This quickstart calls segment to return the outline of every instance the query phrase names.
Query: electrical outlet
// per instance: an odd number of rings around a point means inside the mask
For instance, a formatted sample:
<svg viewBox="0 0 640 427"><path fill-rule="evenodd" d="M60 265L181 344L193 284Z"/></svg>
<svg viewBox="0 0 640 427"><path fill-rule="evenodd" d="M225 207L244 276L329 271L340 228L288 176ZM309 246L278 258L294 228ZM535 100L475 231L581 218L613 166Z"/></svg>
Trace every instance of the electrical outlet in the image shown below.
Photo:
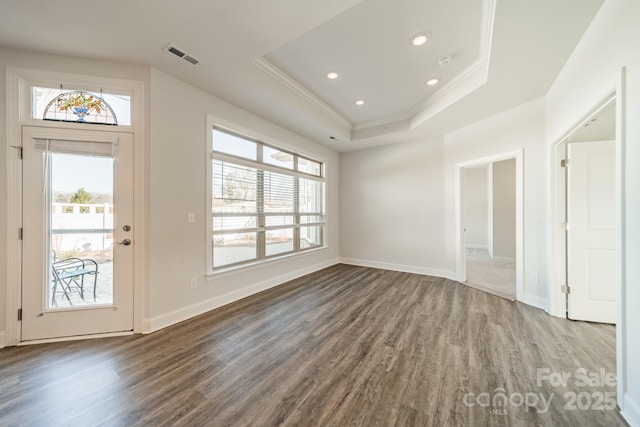
<svg viewBox="0 0 640 427"><path fill-rule="evenodd" d="M198 285L197 280L196 278L192 278L190 282L190 290L194 290L197 289Z"/></svg>
<svg viewBox="0 0 640 427"><path fill-rule="evenodd" d="M532 272L531 275L531 282L535 284L539 283L539 276L537 272Z"/></svg>

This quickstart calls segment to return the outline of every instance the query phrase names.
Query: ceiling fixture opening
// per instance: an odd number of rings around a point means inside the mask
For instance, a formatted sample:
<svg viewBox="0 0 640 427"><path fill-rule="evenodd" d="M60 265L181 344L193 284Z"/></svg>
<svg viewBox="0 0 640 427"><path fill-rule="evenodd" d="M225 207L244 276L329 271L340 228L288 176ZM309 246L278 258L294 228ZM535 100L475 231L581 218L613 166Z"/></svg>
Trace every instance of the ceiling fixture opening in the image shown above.
<svg viewBox="0 0 640 427"><path fill-rule="evenodd" d="M432 78L428 80L427 79L426 84L429 86L433 86L439 83L439 79L436 78Z"/></svg>
<svg viewBox="0 0 640 427"><path fill-rule="evenodd" d="M200 60L196 58L192 55L184 50L170 43L166 46L164 50L193 65L199 65Z"/></svg>
<svg viewBox="0 0 640 427"><path fill-rule="evenodd" d="M418 47L423 45L428 41L429 37L426 33L419 33L413 36L412 35L411 41L412 45Z"/></svg>
<svg viewBox="0 0 640 427"><path fill-rule="evenodd" d="M441 56L437 61L438 66L443 67L448 65L452 60L453 59L452 56Z"/></svg>
<svg viewBox="0 0 640 427"><path fill-rule="evenodd" d="M337 79L339 75L338 74L338 73L334 71L330 71L328 72L327 73L327 78L333 80Z"/></svg>
<svg viewBox="0 0 640 427"><path fill-rule="evenodd" d="M359 100L355 101L355 103L357 106L361 106L365 104L365 101L363 100Z"/></svg>

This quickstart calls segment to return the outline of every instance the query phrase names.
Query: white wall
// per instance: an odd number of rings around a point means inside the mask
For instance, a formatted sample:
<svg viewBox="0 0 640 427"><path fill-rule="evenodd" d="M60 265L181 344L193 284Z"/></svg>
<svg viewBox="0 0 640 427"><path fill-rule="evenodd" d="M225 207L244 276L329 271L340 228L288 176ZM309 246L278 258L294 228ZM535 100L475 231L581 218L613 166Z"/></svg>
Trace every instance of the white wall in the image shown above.
<svg viewBox="0 0 640 427"><path fill-rule="evenodd" d="M628 87L626 93L619 93L619 101L625 109L620 120L627 124L617 133L622 138L626 171L623 181L625 191L623 231L624 249L622 268L622 277L626 284L620 296L622 307L617 328L619 336L617 352L618 396L622 412L631 425L640 426L640 366L637 362L640 358L640 343L637 332L640 328L640 311L635 307L640 299L640 227L637 219L640 215L640 174L637 167L640 162L640 72L640 4L637 0L606 0L602 7L550 89L546 98L547 136L548 147L557 142L574 124L611 91L616 88L622 67L628 67Z"/></svg>
<svg viewBox="0 0 640 427"><path fill-rule="evenodd" d="M488 249L488 207L489 203L488 184L487 167L481 168L465 168L463 172L464 176L463 207L463 213L465 233L465 246L468 248L477 248Z"/></svg>
<svg viewBox="0 0 640 427"><path fill-rule="evenodd" d="M331 150L284 129L157 70L151 69L151 190L150 309L150 328L154 330L174 322L179 321L287 280L337 262L338 250L338 155ZM328 249L268 263L253 269L244 269L234 273L224 273L209 282L205 277L205 250L206 241L205 216L211 210L205 204L206 164L208 160L208 148L206 142L206 126L207 114L211 114L240 131L248 131L250 135L325 161L327 168L327 183ZM187 224L188 211L196 212L196 224ZM197 278L198 288L192 291L188 288L191 278Z"/></svg>
<svg viewBox="0 0 640 427"><path fill-rule="evenodd" d="M544 101L540 99L446 135L443 141L438 139L399 144L340 154L340 257L345 262L455 278L455 165L524 148L524 209L526 213L524 261L525 277L531 277L530 272L537 272L541 281L537 283L525 280L524 293L527 303L546 308L547 284L545 202L544 159ZM425 211L427 220L420 220Z"/></svg>
<svg viewBox="0 0 640 427"><path fill-rule="evenodd" d="M285 281L293 277L336 262L338 255L338 157L336 153L158 71L142 66L88 60L0 48L0 134L0 162L3 166L0 176L0 304L0 348L4 343L6 324L6 194L5 87L5 67L9 66L142 81L145 85L145 145L150 148L143 156L147 175L135 177L147 181L147 190L137 196L145 200L147 235L147 252L135 265L144 271L144 330L156 329ZM205 280L205 213L206 123L207 114L212 114L250 130L271 142L326 161L328 181L327 191L328 239L329 248L286 260L272 262L259 268L221 276L211 281ZM187 211L197 212L197 224L186 224ZM190 278L198 278L198 290L189 291Z"/></svg>
<svg viewBox="0 0 640 427"><path fill-rule="evenodd" d="M446 231L446 260L448 269L455 270L455 234L455 165L522 149L524 161L524 260L524 286L523 301L542 308L547 308L547 279L545 191L544 99L539 99L522 105L506 112L445 135L444 159L445 181L445 220L442 225ZM539 279L537 283L531 280L533 272L538 273Z"/></svg>
<svg viewBox="0 0 640 427"><path fill-rule="evenodd" d="M493 246L493 257L515 259L516 255L516 163L514 158L493 163Z"/></svg>
<svg viewBox="0 0 640 427"><path fill-rule="evenodd" d="M443 250L445 236L442 225L444 220L443 149L442 140L429 140L402 144L340 154L340 255L343 262L452 277L454 271L446 266Z"/></svg>

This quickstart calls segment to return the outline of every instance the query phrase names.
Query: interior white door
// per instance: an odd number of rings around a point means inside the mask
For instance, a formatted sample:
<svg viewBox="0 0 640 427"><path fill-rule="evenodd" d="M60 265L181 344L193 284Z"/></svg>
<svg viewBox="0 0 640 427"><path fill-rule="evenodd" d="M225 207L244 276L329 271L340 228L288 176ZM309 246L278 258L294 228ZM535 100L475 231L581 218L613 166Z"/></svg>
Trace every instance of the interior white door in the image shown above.
<svg viewBox="0 0 640 427"><path fill-rule="evenodd" d="M23 225L21 341L126 331L133 330L133 184L133 135L125 133L29 127L23 127Z"/></svg>
<svg viewBox="0 0 640 427"><path fill-rule="evenodd" d="M609 323L616 323L616 240L615 165L615 141L599 141L574 143L569 144L568 193L567 203L569 228L568 233L568 282L570 289L568 300L568 314L570 319Z"/></svg>

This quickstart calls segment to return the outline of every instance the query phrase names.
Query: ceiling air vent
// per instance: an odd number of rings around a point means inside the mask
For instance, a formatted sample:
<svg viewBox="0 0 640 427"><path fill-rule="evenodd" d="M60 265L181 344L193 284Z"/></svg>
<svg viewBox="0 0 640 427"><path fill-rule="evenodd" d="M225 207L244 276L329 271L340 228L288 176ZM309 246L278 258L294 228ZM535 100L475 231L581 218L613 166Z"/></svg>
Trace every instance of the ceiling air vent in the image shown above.
<svg viewBox="0 0 640 427"><path fill-rule="evenodd" d="M174 55L193 65L198 65L200 61L192 55L177 47L171 44L170 44L163 50Z"/></svg>

